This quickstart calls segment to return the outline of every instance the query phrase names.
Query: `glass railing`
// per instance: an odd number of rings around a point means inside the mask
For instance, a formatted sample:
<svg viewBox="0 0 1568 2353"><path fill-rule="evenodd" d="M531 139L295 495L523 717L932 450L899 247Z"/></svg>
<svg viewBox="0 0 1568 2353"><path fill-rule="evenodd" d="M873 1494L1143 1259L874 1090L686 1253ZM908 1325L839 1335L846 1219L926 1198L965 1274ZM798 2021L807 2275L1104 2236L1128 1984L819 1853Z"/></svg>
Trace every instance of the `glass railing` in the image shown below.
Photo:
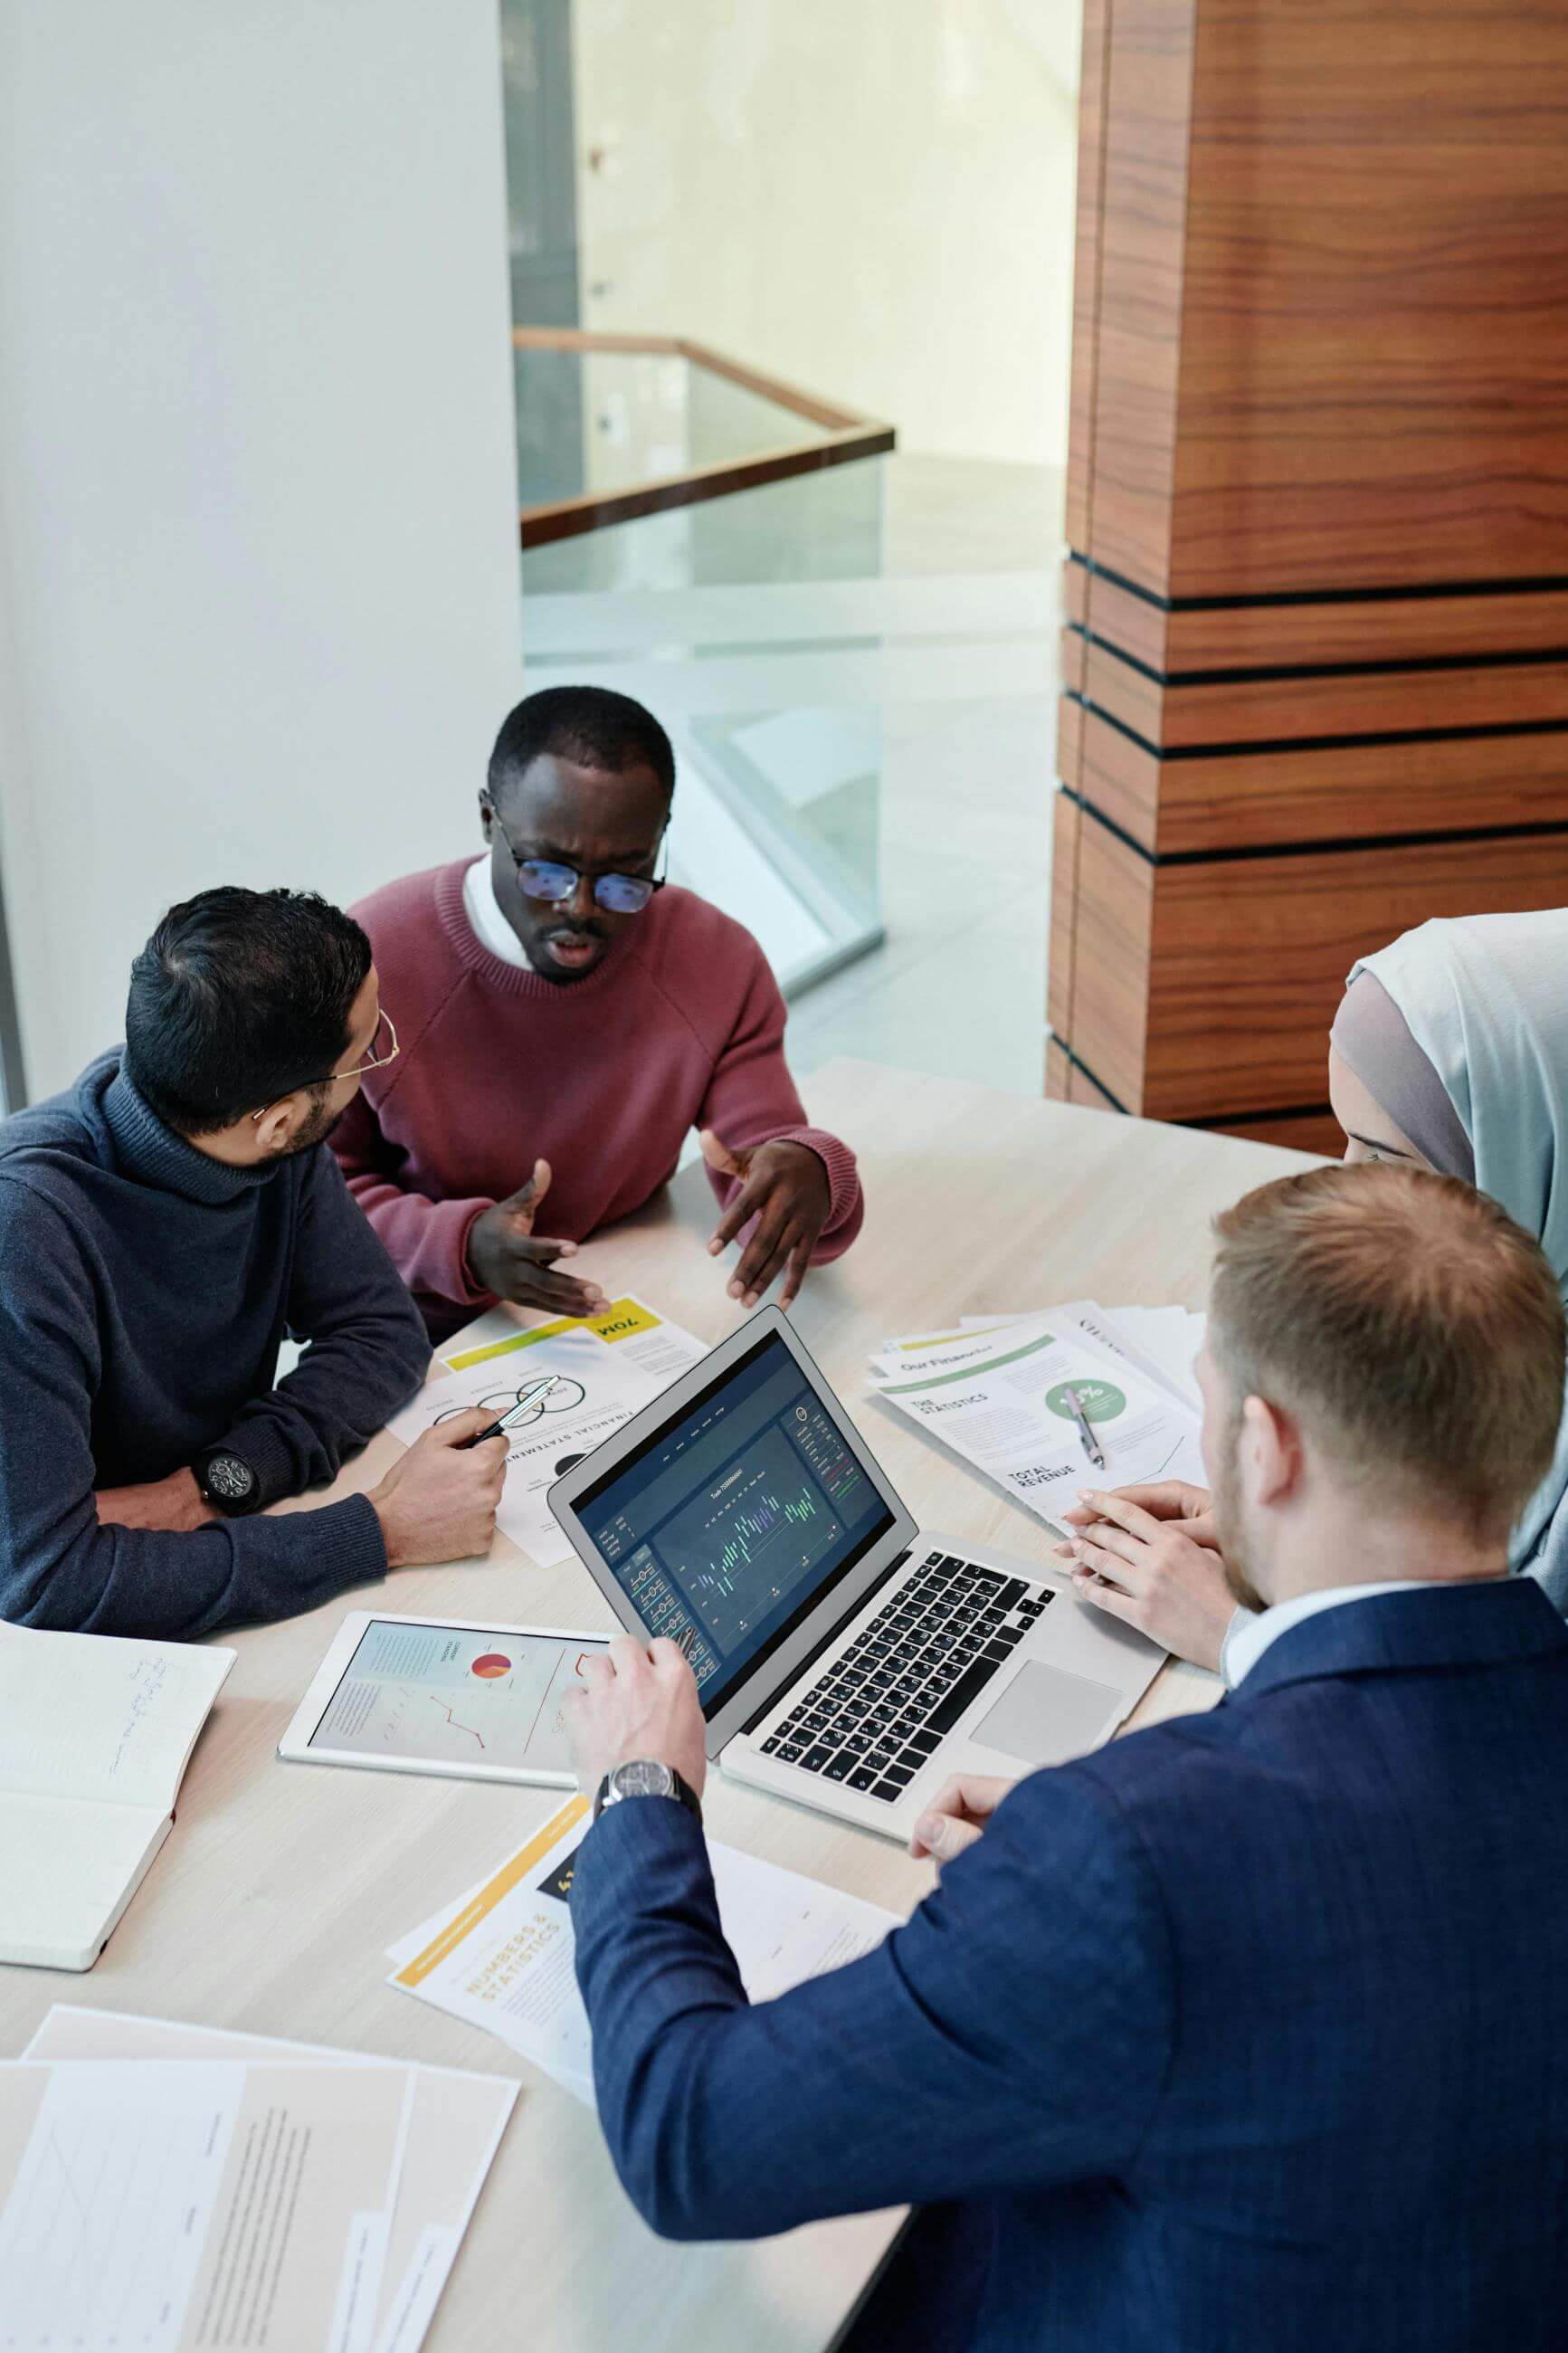
<svg viewBox="0 0 1568 2353"><path fill-rule="evenodd" d="M653 708L674 739L680 776L670 837L671 874L742 919L761 941L786 993L794 995L881 943L879 831L882 749L874 628L882 559L882 455L894 445L892 429L780 384L702 348L671 339L526 328L515 332L525 661L530 684L590 682L620 688Z"/></svg>

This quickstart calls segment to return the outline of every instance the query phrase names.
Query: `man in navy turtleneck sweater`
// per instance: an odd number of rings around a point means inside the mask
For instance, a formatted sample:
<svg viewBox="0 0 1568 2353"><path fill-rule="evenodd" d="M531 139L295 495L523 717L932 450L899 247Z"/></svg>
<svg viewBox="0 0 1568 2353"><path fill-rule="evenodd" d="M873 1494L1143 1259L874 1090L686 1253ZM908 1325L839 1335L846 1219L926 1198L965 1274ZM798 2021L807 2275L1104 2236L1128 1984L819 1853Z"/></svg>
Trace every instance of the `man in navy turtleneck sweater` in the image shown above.
<svg viewBox="0 0 1568 2353"><path fill-rule="evenodd" d="M374 1490L307 1514L258 1517L265 1504L330 1479L418 1386L429 1356L422 1322L382 1245L351 1199L325 1137L358 1089L362 1073L396 1052L364 934L352 919L307 893L207 892L168 914L133 966L124 1049L107 1052L66 1092L0 1124L0 1617L37 1627L181 1637L308 1609L394 1567L463 1556L489 1546L506 1451L503 1439L463 1450L485 1417L463 1416L426 1435ZM295 1370L277 1381L279 1348L286 1335L309 1344Z"/></svg>

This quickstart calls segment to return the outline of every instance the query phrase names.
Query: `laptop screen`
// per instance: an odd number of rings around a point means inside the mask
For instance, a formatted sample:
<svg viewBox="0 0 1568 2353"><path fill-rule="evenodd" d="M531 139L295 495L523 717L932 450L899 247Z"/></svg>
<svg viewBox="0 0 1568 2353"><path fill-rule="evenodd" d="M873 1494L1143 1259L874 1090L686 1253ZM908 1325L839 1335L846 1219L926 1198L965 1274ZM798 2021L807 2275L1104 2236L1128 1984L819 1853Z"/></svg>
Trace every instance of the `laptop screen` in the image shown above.
<svg viewBox="0 0 1568 2353"><path fill-rule="evenodd" d="M835 1410L779 1338L770 1334L574 1504L574 1512L650 1634L689 1640L705 1714L710 1714L892 1525L894 1516L864 1471Z"/></svg>

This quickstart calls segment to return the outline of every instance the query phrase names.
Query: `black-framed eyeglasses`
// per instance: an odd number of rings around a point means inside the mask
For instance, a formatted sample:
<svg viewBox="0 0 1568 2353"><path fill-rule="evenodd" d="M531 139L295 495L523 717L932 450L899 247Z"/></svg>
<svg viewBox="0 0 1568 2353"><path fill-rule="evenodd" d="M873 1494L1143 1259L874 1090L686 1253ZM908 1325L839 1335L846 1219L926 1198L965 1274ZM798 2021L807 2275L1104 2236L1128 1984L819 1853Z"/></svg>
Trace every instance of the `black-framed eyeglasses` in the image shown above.
<svg viewBox="0 0 1568 2353"><path fill-rule="evenodd" d="M514 863L521 890L530 900L558 906L574 898L584 877L583 871L563 861L527 857L519 854L492 804L488 806L489 815ZM658 891L665 887L666 876L646 877L610 871L592 877L594 902L608 913L633 914L643 913Z"/></svg>

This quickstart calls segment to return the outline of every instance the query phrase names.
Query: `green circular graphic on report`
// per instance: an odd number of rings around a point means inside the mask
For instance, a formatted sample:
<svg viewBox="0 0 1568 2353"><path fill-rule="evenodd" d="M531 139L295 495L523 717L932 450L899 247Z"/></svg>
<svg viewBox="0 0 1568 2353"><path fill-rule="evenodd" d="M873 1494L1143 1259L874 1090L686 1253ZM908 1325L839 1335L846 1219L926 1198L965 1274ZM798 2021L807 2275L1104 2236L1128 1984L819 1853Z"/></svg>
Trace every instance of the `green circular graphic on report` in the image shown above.
<svg viewBox="0 0 1568 2353"><path fill-rule="evenodd" d="M1127 1402L1125 1396L1114 1384L1096 1379L1085 1379L1075 1382L1057 1384L1047 1391L1045 1400L1046 1406L1052 1414L1069 1421L1075 1418L1067 1398L1069 1390L1076 1393L1085 1415L1091 1424L1110 1421L1124 1411Z"/></svg>

